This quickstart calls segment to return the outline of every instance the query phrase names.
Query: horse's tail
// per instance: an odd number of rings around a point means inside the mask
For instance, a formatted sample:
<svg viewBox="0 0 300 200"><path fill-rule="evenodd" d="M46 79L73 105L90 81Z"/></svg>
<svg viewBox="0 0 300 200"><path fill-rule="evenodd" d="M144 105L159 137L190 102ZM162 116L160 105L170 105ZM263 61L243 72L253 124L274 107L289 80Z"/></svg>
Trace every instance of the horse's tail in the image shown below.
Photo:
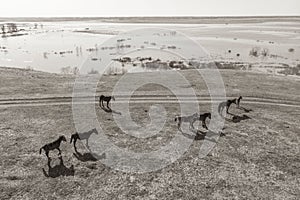
<svg viewBox="0 0 300 200"><path fill-rule="evenodd" d="M46 177L50 177L46 172L44 168L42 169L44 174Z"/></svg>
<svg viewBox="0 0 300 200"><path fill-rule="evenodd" d="M218 112L220 113L222 105L222 103L220 103L218 107Z"/></svg>
<svg viewBox="0 0 300 200"><path fill-rule="evenodd" d="M71 135L70 144L71 144L74 137L74 135Z"/></svg>
<svg viewBox="0 0 300 200"><path fill-rule="evenodd" d="M42 152L43 147L41 147L39 151L39 154L43 153Z"/></svg>

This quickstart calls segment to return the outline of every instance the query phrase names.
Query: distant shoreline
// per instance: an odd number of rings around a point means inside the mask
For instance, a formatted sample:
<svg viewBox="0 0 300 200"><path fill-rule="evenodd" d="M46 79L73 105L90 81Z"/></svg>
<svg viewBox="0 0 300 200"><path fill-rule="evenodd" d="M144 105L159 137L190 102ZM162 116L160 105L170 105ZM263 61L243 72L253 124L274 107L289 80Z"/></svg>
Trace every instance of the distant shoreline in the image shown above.
<svg viewBox="0 0 300 200"><path fill-rule="evenodd" d="M0 22L8 22L12 21L17 22L51 22L74 21L93 21L97 22L118 23L163 23L180 24L184 23L195 24L207 24L207 23L211 24L216 23L214 24L225 23L247 23L270 22L274 22L272 21L281 22L300 22L300 16L223 16L201 17L194 17L190 16L182 17L175 16L173 17L0 17Z"/></svg>

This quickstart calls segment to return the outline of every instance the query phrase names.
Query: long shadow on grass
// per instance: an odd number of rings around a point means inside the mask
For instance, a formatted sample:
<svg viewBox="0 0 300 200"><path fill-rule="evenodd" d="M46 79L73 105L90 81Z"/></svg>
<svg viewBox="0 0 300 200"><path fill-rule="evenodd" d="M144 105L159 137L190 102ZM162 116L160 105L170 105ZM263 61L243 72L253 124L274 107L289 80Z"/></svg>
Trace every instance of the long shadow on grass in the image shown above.
<svg viewBox="0 0 300 200"><path fill-rule="evenodd" d="M55 178L61 176L74 176L75 172L74 167L72 164L69 168L64 165L64 162L62 156L60 156L59 159L60 159L60 163L57 165L52 167L51 165L51 161L49 158L48 163L48 172L46 172L46 170L44 168L42 169L45 176L48 177Z"/></svg>
<svg viewBox="0 0 300 200"><path fill-rule="evenodd" d="M194 129L196 130L191 130L192 132L196 134L197 135L192 135L182 132L182 134L186 137L190 139L197 140L204 140L204 139L208 140L212 142L218 142L213 138L211 137L219 135L221 137L225 136L225 134L221 132L220 133L216 133L210 130L209 130L206 132L199 130Z"/></svg>
<svg viewBox="0 0 300 200"><path fill-rule="evenodd" d="M122 113L111 109L112 108L108 108L100 106L101 109L108 113L119 114L117 115L122 115Z"/></svg>
<svg viewBox="0 0 300 200"><path fill-rule="evenodd" d="M77 151L77 149L75 149L75 153L72 154L80 161L85 162L90 161L94 161L94 162L98 160L103 159L106 157L106 154L104 153L101 155L100 156L94 153L89 152L87 153L83 153L83 154Z"/></svg>
<svg viewBox="0 0 300 200"><path fill-rule="evenodd" d="M227 119L226 117L226 121L233 122L234 123L238 123L245 120L251 119L251 117L248 117L250 116L244 114L244 115L241 116L237 115L233 115L232 119Z"/></svg>
<svg viewBox="0 0 300 200"><path fill-rule="evenodd" d="M254 111L252 109L248 109L241 106L237 108L241 110L242 110L247 113L252 112L250 111Z"/></svg>

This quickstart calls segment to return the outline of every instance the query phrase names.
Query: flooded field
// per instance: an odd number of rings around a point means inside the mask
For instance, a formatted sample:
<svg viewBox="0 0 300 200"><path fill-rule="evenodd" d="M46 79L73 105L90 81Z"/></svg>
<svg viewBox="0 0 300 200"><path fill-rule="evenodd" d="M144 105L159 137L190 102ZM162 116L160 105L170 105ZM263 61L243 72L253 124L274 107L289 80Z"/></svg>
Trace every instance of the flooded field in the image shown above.
<svg viewBox="0 0 300 200"><path fill-rule="evenodd" d="M148 48L147 44L153 48L161 51L165 50L176 49L176 45L171 43L173 39L160 34L162 43L160 44L155 41L144 41L144 45L137 45L132 37L126 38L128 41L118 41L118 43L107 46L103 46L103 42L128 31L132 33L137 29L150 28L156 28L185 35L188 38L195 41L205 49L210 57L208 62L215 61L229 63L242 63L251 65L252 69L263 68L261 71L265 71L272 72L272 68L279 68L294 67L300 63L300 21L283 22L275 19L271 22L254 21L251 23L227 23L197 24L193 23L181 24L153 23L121 23L103 22L83 20L77 21L43 22L14 22L18 29L17 34L9 34L2 33L2 37L0 37L0 66L14 67L32 69L57 73L64 73L69 70L76 68L80 69L86 61L92 60L91 64L96 66L95 68L104 67L102 61L103 51L109 50L111 55L118 56L124 56L121 48L128 48L133 51L144 49ZM186 44L185 41L181 41L181 47L189 51L191 47ZM159 59L166 62L170 57L161 57L159 54L152 59ZM194 56L186 59L196 59L202 61L197 52L193 52ZM148 52L141 52L139 56L146 57L152 54ZM169 47L163 43L169 39ZM2 22L3 26L9 22ZM180 41L176 41L177 45Z"/></svg>

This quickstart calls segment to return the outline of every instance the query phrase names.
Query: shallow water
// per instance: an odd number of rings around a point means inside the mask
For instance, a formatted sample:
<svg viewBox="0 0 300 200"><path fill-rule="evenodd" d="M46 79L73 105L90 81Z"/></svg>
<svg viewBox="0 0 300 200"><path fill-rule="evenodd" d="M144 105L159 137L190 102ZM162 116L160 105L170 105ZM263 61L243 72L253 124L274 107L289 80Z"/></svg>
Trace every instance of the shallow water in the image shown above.
<svg viewBox="0 0 300 200"><path fill-rule="evenodd" d="M179 31L196 41L206 49L209 53L215 57L249 62L253 60L248 53L251 48L256 46L269 49L275 54L285 58L280 60L273 60L276 62L297 63L300 56L300 23L279 22L246 24L156 24L112 23L99 23L91 21L87 22L80 22L59 22L55 23L43 22L43 27L41 27L39 22L37 29L34 29L34 23L29 22L21 23L27 35L12 37L0 38L0 47L5 47L0 49L0 66L27 68L58 73L65 67L76 67L80 68L87 60L93 58L93 65L97 66L101 65L101 51L93 51L92 57L90 57L91 52L87 49L100 49L102 43L115 36L115 34L140 28L154 27ZM169 42L170 38L163 38L161 44L157 44L158 49L164 47L164 41ZM184 40L175 42L188 50L190 47L186 45ZM233 55L228 55L228 48L237 53ZM197 57L202 52L194 52L193 57ZM132 50L137 48L132 41L131 46ZM289 48L293 48L295 52L287 53ZM114 49L110 52L113 54L119 53ZM98 34L87 33L95 30ZM242 55L238 58L234 56L238 53ZM256 62L264 62L261 60L256 60ZM76 32L78 31L87 31L85 32ZM129 40L126 44L130 44Z"/></svg>

